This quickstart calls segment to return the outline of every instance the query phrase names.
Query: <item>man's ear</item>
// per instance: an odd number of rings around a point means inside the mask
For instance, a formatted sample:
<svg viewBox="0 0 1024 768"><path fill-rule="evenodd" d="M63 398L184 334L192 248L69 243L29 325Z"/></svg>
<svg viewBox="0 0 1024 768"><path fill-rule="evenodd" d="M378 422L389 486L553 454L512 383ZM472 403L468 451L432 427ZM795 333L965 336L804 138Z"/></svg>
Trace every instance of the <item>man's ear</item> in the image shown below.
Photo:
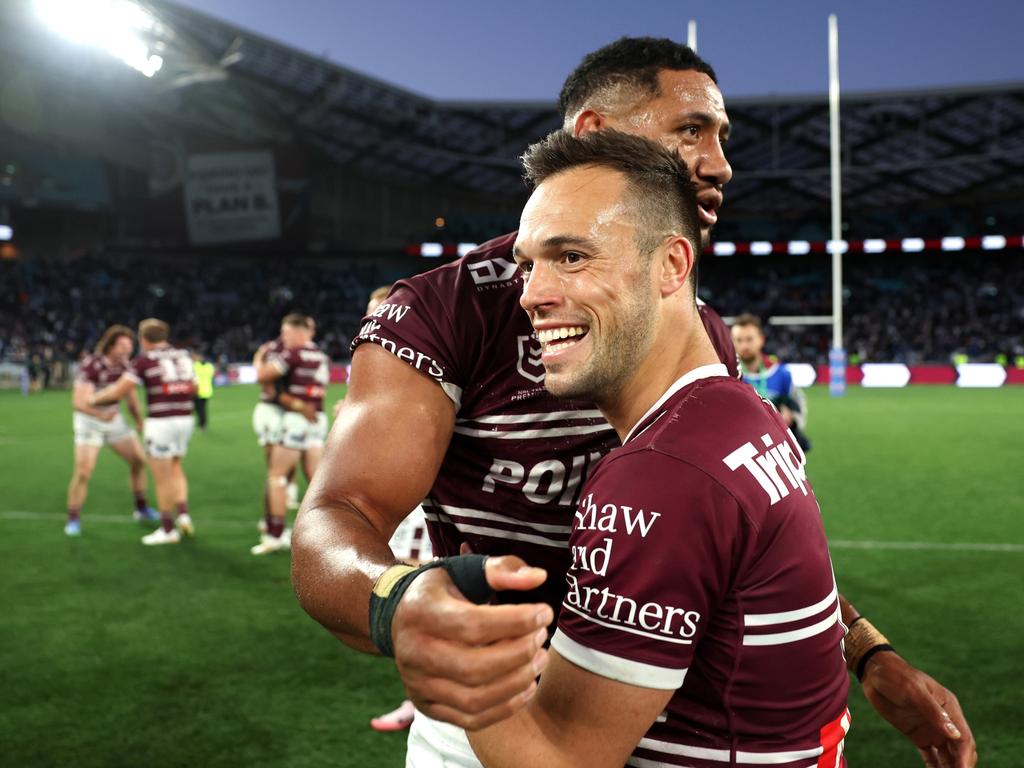
<svg viewBox="0 0 1024 768"><path fill-rule="evenodd" d="M695 251L689 240L684 237L675 235L666 240L661 249L659 282L661 295L666 298L676 293L686 285L695 265Z"/></svg>
<svg viewBox="0 0 1024 768"><path fill-rule="evenodd" d="M599 131L608 126L608 120L604 115L592 109L583 110L576 118L573 127L573 136L577 138L592 133Z"/></svg>

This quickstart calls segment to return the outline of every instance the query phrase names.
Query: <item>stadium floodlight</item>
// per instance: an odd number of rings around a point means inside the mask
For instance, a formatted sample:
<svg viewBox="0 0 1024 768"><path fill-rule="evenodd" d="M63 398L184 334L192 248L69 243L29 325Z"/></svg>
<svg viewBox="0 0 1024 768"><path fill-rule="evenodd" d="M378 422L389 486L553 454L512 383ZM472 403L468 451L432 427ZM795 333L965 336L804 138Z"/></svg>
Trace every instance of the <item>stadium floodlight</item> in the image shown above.
<svg viewBox="0 0 1024 768"><path fill-rule="evenodd" d="M736 247L735 243L727 241L722 241L713 243L713 251L715 256L733 256L736 252Z"/></svg>
<svg viewBox="0 0 1024 768"><path fill-rule="evenodd" d="M0 225L0 241L9 241L13 239L13 228L8 225Z"/></svg>
<svg viewBox="0 0 1024 768"><path fill-rule="evenodd" d="M436 242L426 242L421 244L420 255L424 257L433 258L441 257L443 254L443 247L442 243Z"/></svg>
<svg viewBox="0 0 1024 768"><path fill-rule="evenodd" d="M955 236L942 237L940 245L942 251L962 251L965 247L965 240L963 237Z"/></svg>
<svg viewBox="0 0 1024 768"><path fill-rule="evenodd" d="M811 245L808 241L802 240L797 241L789 241L787 249L789 254L794 255L806 255L810 253L811 249Z"/></svg>
<svg viewBox="0 0 1024 768"><path fill-rule="evenodd" d="M922 252L925 248L925 243L924 239L916 237L908 237L901 240L901 250L904 252Z"/></svg>
<svg viewBox="0 0 1024 768"><path fill-rule="evenodd" d="M474 243L459 243L457 247L457 252L460 258L466 255L478 247L478 244Z"/></svg>
<svg viewBox="0 0 1024 768"><path fill-rule="evenodd" d="M63 37L75 43L100 48L147 77L153 77L163 64L163 58L151 50L145 38L157 30L158 22L147 10L131 0L35 0L35 9L41 20Z"/></svg>
<svg viewBox="0 0 1024 768"><path fill-rule="evenodd" d="M840 239L838 240L829 240L826 244L826 251L831 254L843 254L847 252L849 248L849 243L845 240Z"/></svg>
<svg viewBox="0 0 1024 768"><path fill-rule="evenodd" d="M863 241L863 249L865 253L874 254L885 252L887 245L885 239L867 239Z"/></svg>
<svg viewBox="0 0 1024 768"><path fill-rule="evenodd" d="M750 253L753 255L771 255L773 248L773 244L768 241L752 241L750 244Z"/></svg>
<svg viewBox="0 0 1024 768"><path fill-rule="evenodd" d="M998 250L1006 248L1006 240L1005 236L999 235L987 235L982 238L981 245L984 250Z"/></svg>

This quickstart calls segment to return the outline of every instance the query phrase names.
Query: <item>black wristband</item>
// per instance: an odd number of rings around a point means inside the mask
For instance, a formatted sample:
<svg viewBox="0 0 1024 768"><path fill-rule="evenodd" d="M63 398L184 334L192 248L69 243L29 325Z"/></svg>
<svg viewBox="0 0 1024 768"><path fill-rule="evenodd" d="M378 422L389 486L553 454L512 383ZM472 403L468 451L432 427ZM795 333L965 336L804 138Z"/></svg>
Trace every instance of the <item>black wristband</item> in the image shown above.
<svg viewBox="0 0 1024 768"><path fill-rule="evenodd" d="M875 655L882 652L895 652L895 649L890 644L880 644L874 646L865 652L857 664L856 674L858 681L862 681L864 673L866 669L867 662Z"/></svg>
<svg viewBox="0 0 1024 768"><path fill-rule="evenodd" d="M494 592L487 582L485 568L485 563L489 556L477 554L470 554L443 558L441 562L455 585L466 598L476 604L485 604L492 599Z"/></svg>
<svg viewBox="0 0 1024 768"><path fill-rule="evenodd" d="M381 596L375 591L370 592L369 619L370 639L383 656L394 657L394 650L391 631L393 619L404 593L415 579L425 571L442 566L455 585L467 599L477 604L487 603L494 594L486 580L485 567L486 555L463 555L437 559L408 572L397 581L386 596Z"/></svg>
<svg viewBox="0 0 1024 768"><path fill-rule="evenodd" d="M865 616L859 615L854 619L847 626L847 633L851 630L858 621L864 620Z"/></svg>

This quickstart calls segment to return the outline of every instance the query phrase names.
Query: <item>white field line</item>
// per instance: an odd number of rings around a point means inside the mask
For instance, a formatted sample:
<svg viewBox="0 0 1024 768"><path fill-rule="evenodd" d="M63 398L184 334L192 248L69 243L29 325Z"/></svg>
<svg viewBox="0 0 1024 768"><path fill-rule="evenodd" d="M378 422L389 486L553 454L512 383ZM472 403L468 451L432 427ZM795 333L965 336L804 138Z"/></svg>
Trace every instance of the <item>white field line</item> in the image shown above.
<svg viewBox="0 0 1024 768"><path fill-rule="evenodd" d="M18 510L0 510L0 521L34 521L39 522L62 521L66 520L66 514L55 512L37 512ZM92 514L86 508L81 515L82 524L86 526L93 524L121 524L139 527L141 523L133 518L130 511L118 515L98 513ZM255 523L251 521L229 520L199 518L198 522L204 527L227 528L255 528ZM261 516L254 513L253 520Z"/></svg>
<svg viewBox="0 0 1024 768"><path fill-rule="evenodd" d="M929 551L1005 552L1024 553L1024 544L976 542L951 542L892 541L831 539L828 546L833 549L894 550ZM0 520L23 521L64 521L65 515L59 512L37 512L18 510L0 510ZM117 515L98 513L93 514L85 510L82 514L83 523L139 525L128 512ZM249 521L210 519L200 517L196 520L204 526L231 528L253 528L253 523Z"/></svg>

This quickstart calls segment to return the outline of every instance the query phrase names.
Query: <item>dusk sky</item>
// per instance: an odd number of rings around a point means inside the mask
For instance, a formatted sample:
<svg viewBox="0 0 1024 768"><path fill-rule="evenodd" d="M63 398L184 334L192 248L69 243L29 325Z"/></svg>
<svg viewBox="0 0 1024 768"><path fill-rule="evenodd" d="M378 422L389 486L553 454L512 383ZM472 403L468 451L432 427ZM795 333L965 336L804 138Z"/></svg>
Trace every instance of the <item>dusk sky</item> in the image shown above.
<svg viewBox="0 0 1024 768"><path fill-rule="evenodd" d="M663 0L591 0L582 3L553 0L362 0L175 0L233 24L415 92L438 99L553 101L564 77L584 54L624 34L669 36L685 42L688 19L698 21L698 51L716 68L724 92L734 97L827 92L827 15L833 11L839 15L841 80L844 90L861 92L990 83L1024 80L1024 4L1017 0L934 1L914 2L868 0L837 2L806 0L687 2Z"/></svg>

